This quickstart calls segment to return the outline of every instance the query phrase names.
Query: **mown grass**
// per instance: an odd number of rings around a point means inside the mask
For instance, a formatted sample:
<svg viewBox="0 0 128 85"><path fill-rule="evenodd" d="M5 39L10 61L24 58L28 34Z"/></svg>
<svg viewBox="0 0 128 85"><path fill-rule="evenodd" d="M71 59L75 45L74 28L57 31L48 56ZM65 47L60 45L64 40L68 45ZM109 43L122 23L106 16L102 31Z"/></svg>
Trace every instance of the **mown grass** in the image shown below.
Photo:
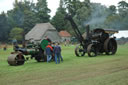
<svg viewBox="0 0 128 85"><path fill-rule="evenodd" d="M101 55L96 57L91 58L86 55L87 56L81 57L76 57L74 53L74 50L75 46L64 47L63 45L62 49L62 53L64 60L63 62L59 64L55 64L55 62L48 63L44 63L42 62L38 63L34 60L30 60L26 62L25 63L24 65L20 66L9 66L7 62L7 58L12 50L12 48L8 48L8 49L9 50L5 51L0 50L0 85L128 85L128 45L118 46L118 51L116 55L109 56L105 55Z"/></svg>

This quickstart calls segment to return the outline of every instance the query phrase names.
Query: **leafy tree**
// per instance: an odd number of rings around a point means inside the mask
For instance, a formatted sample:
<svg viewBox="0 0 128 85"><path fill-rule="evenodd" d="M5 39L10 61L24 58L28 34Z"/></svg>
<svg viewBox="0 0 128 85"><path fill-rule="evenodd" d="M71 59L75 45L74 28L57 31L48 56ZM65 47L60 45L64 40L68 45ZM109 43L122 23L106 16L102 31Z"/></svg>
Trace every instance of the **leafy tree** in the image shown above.
<svg viewBox="0 0 128 85"><path fill-rule="evenodd" d="M16 39L18 42L22 42L23 38L23 34L24 30L22 28L18 28L16 27L12 29L9 35L10 35L10 40Z"/></svg>
<svg viewBox="0 0 128 85"><path fill-rule="evenodd" d="M122 18L126 16L125 15L127 14L128 7L128 3L124 1L120 1L118 4L118 10L119 14Z"/></svg>
<svg viewBox="0 0 128 85"><path fill-rule="evenodd" d="M35 13L31 12L33 11L25 10L24 12L24 16L23 29L25 30L25 34L29 31L34 27L37 22L38 24L39 19L36 17Z"/></svg>
<svg viewBox="0 0 128 85"><path fill-rule="evenodd" d="M83 0L85 1L81 2L81 7L80 8L76 10L76 15L74 17L75 21L76 21L80 28L84 28L85 26L84 27L84 22L86 22L89 18L89 17L91 14L91 4L89 0Z"/></svg>
<svg viewBox="0 0 128 85"><path fill-rule="evenodd" d="M110 15L116 14L117 11L116 6L112 5L108 7L110 8L109 9Z"/></svg>
<svg viewBox="0 0 128 85"><path fill-rule="evenodd" d="M118 7L121 8L126 9L128 7L128 3L125 1L121 1L118 3Z"/></svg>
<svg viewBox="0 0 128 85"><path fill-rule="evenodd" d="M9 11L8 11L7 15L8 13L8 21L10 22L10 26L11 28L18 27L23 28L25 31L25 35L39 20L40 19L36 16L35 7L34 3L26 0L18 2L19 1L15 0L14 7L14 9Z"/></svg>
<svg viewBox="0 0 128 85"><path fill-rule="evenodd" d="M38 0L37 5L36 5L32 2L31 2L28 0L23 0L21 1L15 0L14 4L14 8L11 10L10 10L7 12L9 25L10 29L9 32L12 28L16 27L23 28L25 30L23 34L25 35L36 23L47 22L49 21L50 16L47 14L51 11L47 8L47 4L46 0Z"/></svg>
<svg viewBox="0 0 128 85"><path fill-rule="evenodd" d="M89 16L91 11L90 8L90 0L85 0L82 2L79 0L64 0L66 10L68 11L68 14L73 15L71 16L75 19L74 20L76 23L78 27L81 31L82 32L83 32L84 26L84 24L83 23L87 20ZM74 34L73 31L72 33Z"/></svg>
<svg viewBox="0 0 128 85"><path fill-rule="evenodd" d="M127 26L128 18L128 3L124 1L120 1L118 4L118 14L120 19L118 25L120 25L120 29L128 29L128 24Z"/></svg>
<svg viewBox="0 0 128 85"><path fill-rule="evenodd" d="M85 1L81 2L81 8L76 10L76 13L74 17L73 17L75 21L77 24L77 25L82 33L86 31L82 31L85 30L85 26L88 24L91 25L91 28L102 27L103 27L104 23L105 20L109 13L108 12L107 7L104 6L100 4L96 3L90 3L90 1L88 0L83 0Z"/></svg>
<svg viewBox="0 0 128 85"><path fill-rule="evenodd" d="M9 29L6 15L3 11L0 15L0 42L4 42L8 40L8 31L9 33L8 29Z"/></svg>
<svg viewBox="0 0 128 85"><path fill-rule="evenodd" d="M121 27L121 25L119 24L121 20L120 16L116 14L117 15L112 15L108 16L106 20L105 21L106 26L107 28L116 29L120 29Z"/></svg>
<svg viewBox="0 0 128 85"><path fill-rule="evenodd" d="M8 16L8 20L11 26L12 27L16 27L14 26L18 27L22 27L23 25L24 20L23 22L24 18L24 12L23 14L24 7L22 5L23 2L19 2L16 0L15 0L14 7L14 9L10 10L7 12Z"/></svg>
<svg viewBox="0 0 128 85"><path fill-rule="evenodd" d="M24 5L24 12L23 10L24 14L24 18L23 27L25 31L25 35L28 31L31 31L29 30L33 28L35 24L39 22L39 18L36 14L35 9L36 8L34 3L29 1L24 1L23 7Z"/></svg>
<svg viewBox="0 0 128 85"><path fill-rule="evenodd" d="M128 3L124 1L122 1L118 3L118 10L116 10L116 7L112 6L109 7L110 12L109 10L110 14L107 18L106 21L105 25L106 23L106 26L109 26L107 27L121 30L127 30L128 26L127 24L128 20L128 12L127 5Z"/></svg>
<svg viewBox="0 0 128 85"><path fill-rule="evenodd" d="M79 1L81 0L64 0L65 7L70 15L75 16L77 10L81 8L82 6L81 2Z"/></svg>
<svg viewBox="0 0 128 85"><path fill-rule="evenodd" d="M47 7L47 0L38 0L37 4L36 5L36 9L37 15L40 20L38 21L41 23L49 22L50 18L49 12L50 14L51 10Z"/></svg>
<svg viewBox="0 0 128 85"><path fill-rule="evenodd" d="M66 8L65 10L63 0L60 0L60 3L59 8L58 8L56 13L54 17L52 18L51 23L56 27L58 31L65 30L68 28L67 25L67 20L64 19L66 14Z"/></svg>

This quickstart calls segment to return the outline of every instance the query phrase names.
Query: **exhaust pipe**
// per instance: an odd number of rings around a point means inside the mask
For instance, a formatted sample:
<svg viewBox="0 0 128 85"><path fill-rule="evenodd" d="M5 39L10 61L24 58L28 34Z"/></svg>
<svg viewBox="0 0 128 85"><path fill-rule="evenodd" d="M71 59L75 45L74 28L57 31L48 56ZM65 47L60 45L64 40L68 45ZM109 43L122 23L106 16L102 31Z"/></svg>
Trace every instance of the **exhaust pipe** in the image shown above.
<svg viewBox="0 0 128 85"><path fill-rule="evenodd" d="M87 34L86 32L86 38L89 39L90 33L90 26L88 25L86 25L86 30Z"/></svg>

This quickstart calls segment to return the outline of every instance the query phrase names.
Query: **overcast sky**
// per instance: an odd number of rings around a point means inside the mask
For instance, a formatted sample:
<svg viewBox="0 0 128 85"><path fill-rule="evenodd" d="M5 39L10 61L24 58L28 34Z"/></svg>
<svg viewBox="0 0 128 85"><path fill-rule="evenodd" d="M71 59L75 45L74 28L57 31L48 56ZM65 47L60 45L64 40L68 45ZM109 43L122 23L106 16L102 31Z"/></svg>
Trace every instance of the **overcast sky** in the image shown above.
<svg viewBox="0 0 128 85"><path fill-rule="evenodd" d="M7 10L9 10L13 8L13 4L15 0L0 0L0 13L3 11L7 12ZM50 15L53 16L55 14L56 10L59 5L59 0L47 0L48 2L48 6L51 10L51 11ZM118 5L116 4L120 1L123 1L121 0L91 0L91 2L95 2L100 3L107 6L114 5ZM128 2L128 0L124 0L124 1ZM35 2L38 0L33 0ZM81 1L82 1L83 0L81 0Z"/></svg>

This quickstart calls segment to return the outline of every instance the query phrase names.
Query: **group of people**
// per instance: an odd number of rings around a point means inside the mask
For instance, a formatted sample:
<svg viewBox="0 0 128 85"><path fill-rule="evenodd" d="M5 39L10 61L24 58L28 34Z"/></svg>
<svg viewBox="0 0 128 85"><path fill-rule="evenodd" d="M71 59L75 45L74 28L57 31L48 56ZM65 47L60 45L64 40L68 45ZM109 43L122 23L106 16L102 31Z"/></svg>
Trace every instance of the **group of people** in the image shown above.
<svg viewBox="0 0 128 85"><path fill-rule="evenodd" d="M46 47L46 51L47 59L47 63L48 61L49 63L54 56L55 63L58 64L59 64L61 60L63 63L63 59L61 53L61 46L60 48L59 43L51 43L53 44L49 43L48 44Z"/></svg>

